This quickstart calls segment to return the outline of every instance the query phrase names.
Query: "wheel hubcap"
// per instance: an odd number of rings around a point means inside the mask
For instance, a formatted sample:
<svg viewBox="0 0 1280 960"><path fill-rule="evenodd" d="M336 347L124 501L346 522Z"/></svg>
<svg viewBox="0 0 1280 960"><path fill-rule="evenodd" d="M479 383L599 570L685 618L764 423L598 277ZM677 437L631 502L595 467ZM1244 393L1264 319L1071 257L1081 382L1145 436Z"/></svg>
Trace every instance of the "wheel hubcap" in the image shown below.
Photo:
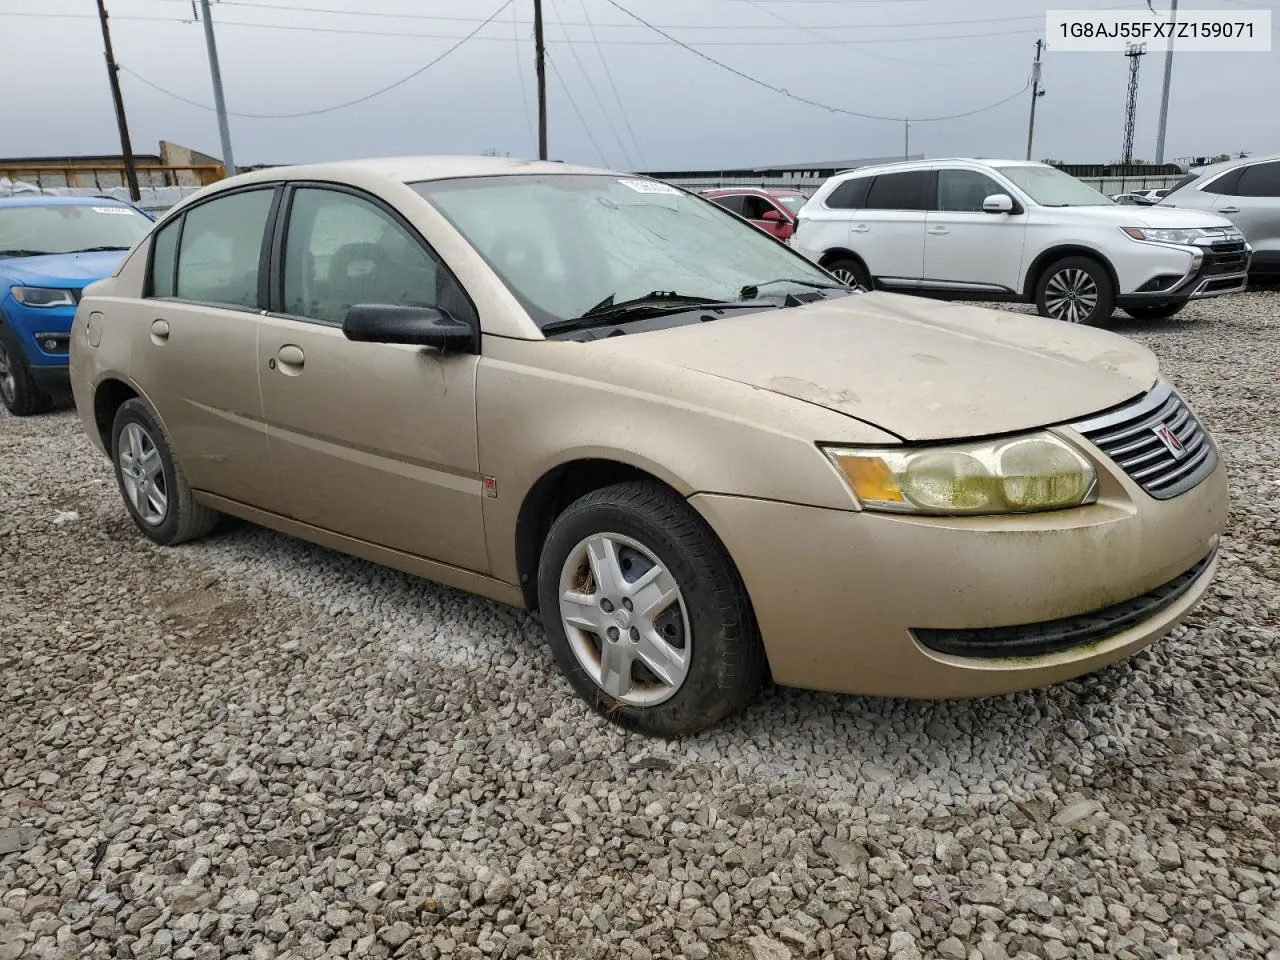
<svg viewBox="0 0 1280 960"><path fill-rule="evenodd" d="M560 577L560 610L564 631L578 663L605 693L628 706L652 706L667 700L679 690L687 676L691 653L691 634L685 602L674 577L651 551L627 536L605 532L583 539L569 554Z"/></svg>
<svg viewBox="0 0 1280 960"><path fill-rule="evenodd" d="M153 438L141 424L128 423L122 431L118 456L122 483L126 497L144 523L154 527L164 522L167 515L168 497L161 458Z"/></svg>
<svg viewBox="0 0 1280 960"><path fill-rule="evenodd" d="M1098 302L1099 294L1097 285L1087 271L1077 268L1069 268L1054 274L1047 283L1045 301L1047 311L1052 318L1074 323L1084 322L1093 314Z"/></svg>
<svg viewBox="0 0 1280 960"><path fill-rule="evenodd" d="M857 291L860 291L865 289L858 280L853 271L845 268L838 268L832 271L833 276L843 284Z"/></svg>
<svg viewBox="0 0 1280 960"><path fill-rule="evenodd" d="M0 343L0 392L7 403L14 403L16 395L16 379L7 350L4 345Z"/></svg>

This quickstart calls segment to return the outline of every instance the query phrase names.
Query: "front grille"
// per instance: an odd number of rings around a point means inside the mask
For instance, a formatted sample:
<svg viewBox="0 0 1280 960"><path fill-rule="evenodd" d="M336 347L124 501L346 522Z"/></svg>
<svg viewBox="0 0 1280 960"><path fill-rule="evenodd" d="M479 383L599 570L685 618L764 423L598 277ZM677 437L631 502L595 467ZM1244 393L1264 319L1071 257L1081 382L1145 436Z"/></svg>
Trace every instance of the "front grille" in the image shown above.
<svg viewBox="0 0 1280 960"><path fill-rule="evenodd" d="M1169 383L1161 382L1141 399L1120 408L1070 425L1117 464L1153 498L1163 500L1172 498L1191 489L1212 473L1218 462L1218 455L1209 436ZM1171 433L1176 443L1166 443L1162 435Z"/></svg>
<svg viewBox="0 0 1280 960"><path fill-rule="evenodd" d="M1209 249L1216 253L1243 253L1245 249L1246 243L1243 239L1234 239L1212 243Z"/></svg>
<svg viewBox="0 0 1280 960"><path fill-rule="evenodd" d="M1023 625L980 629L913 629L913 634L922 645L939 653L978 658L997 658L1041 656L1089 643L1099 642L1140 624L1174 603L1186 593L1213 561L1216 550L1210 552L1188 571L1145 594L1086 614Z"/></svg>
<svg viewBox="0 0 1280 960"><path fill-rule="evenodd" d="M1247 255L1243 252L1236 253L1212 254L1205 257L1200 273L1202 275L1210 275L1234 273L1240 273L1246 271L1248 260Z"/></svg>

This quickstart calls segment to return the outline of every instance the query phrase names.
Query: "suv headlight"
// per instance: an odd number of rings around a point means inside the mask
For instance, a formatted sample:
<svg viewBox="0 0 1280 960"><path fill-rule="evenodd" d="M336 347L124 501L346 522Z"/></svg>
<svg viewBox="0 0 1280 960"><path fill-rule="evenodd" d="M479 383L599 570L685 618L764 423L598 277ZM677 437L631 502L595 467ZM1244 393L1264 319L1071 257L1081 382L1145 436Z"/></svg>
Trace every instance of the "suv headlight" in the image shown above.
<svg viewBox="0 0 1280 960"><path fill-rule="evenodd" d="M17 302L28 307L43 307L76 306L73 290L56 288L13 286L10 291Z"/></svg>
<svg viewBox="0 0 1280 960"><path fill-rule="evenodd" d="M841 472L864 509L932 515L976 515L1044 511L1078 506L1096 501L1096 476L1091 463L1063 440L1044 432L993 441L919 448L865 448L823 447L824 452Z"/></svg>
<svg viewBox="0 0 1280 960"><path fill-rule="evenodd" d="M1199 240L1207 239L1211 241L1224 239L1224 231L1219 228L1169 228L1125 227L1121 229L1131 238L1139 241L1187 245L1193 245Z"/></svg>

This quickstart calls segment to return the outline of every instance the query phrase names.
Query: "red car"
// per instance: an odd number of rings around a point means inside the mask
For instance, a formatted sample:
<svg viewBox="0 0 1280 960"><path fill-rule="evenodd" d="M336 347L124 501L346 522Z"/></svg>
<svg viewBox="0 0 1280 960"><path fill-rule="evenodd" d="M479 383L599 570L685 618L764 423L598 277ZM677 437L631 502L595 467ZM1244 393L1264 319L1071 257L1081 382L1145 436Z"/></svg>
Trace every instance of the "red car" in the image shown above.
<svg viewBox="0 0 1280 960"><path fill-rule="evenodd" d="M703 191L702 196L742 217L761 229L784 241L790 238L795 231L797 214L808 198L797 192L781 192L775 193L755 188L725 188Z"/></svg>

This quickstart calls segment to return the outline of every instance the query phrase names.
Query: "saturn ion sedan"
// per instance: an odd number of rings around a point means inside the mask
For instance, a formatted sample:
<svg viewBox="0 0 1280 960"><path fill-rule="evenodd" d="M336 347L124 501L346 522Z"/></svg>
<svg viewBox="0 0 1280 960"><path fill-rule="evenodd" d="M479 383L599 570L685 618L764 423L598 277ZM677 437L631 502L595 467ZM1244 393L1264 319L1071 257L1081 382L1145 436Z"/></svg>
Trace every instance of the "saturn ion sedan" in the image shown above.
<svg viewBox="0 0 1280 960"><path fill-rule="evenodd" d="M448 157L374 160L257 171L210 186L164 216L112 277L89 287L77 311L70 350L74 397L87 434L112 460L126 509L146 537L170 545L208 533L223 513L541 614L552 653L575 690L598 711L637 730L670 737L704 728L746 705L764 681L836 692L922 698L972 697L1014 691L1078 676L1130 654L1171 630L1210 584L1228 497L1217 446L1145 348L1113 334L1016 314L847 288L791 249L709 201L651 179L556 163Z"/></svg>

